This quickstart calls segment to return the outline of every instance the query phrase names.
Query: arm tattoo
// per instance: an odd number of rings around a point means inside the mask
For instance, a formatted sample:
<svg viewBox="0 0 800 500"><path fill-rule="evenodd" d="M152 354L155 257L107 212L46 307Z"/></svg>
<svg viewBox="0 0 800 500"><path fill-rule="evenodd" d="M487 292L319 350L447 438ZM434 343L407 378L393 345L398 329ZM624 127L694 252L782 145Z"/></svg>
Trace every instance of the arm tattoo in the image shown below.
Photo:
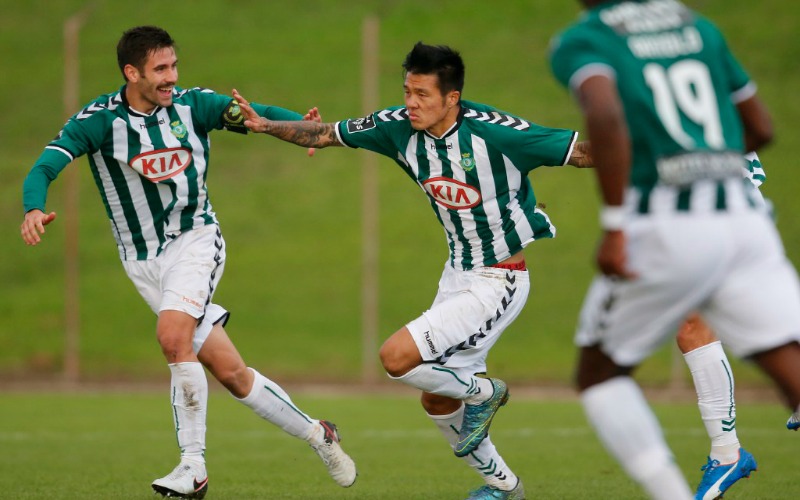
<svg viewBox="0 0 800 500"><path fill-rule="evenodd" d="M319 123L308 121L267 121L266 133L282 140L293 143L300 146L318 148L324 148L330 146L344 146L337 138L334 128L336 123Z"/></svg>
<svg viewBox="0 0 800 500"><path fill-rule="evenodd" d="M594 166L590 150L590 141L580 141L575 144L573 151L567 163L579 168L590 168Z"/></svg>

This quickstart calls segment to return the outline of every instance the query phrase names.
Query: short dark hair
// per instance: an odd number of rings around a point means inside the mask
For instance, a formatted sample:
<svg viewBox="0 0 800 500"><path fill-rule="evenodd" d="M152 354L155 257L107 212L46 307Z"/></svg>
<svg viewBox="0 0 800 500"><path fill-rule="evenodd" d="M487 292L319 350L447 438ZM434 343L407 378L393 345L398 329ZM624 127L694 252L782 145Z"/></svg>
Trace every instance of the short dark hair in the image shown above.
<svg viewBox="0 0 800 500"><path fill-rule="evenodd" d="M124 74L124 67L129 64L142 71L148 56L153 52L159 49L170 47L175 47L175 43L171 36L164 29L154 26L137 26L124 32L117 45L117 56L119 68L123 73L123 77L127 79Z"/></svg>
<svg viewBox="0 0 800 500"><path fill-rule="evenodd" d="M424 44L420 41L416 43L412 50L407 55L403 64L404 70L409 73L429 75L434 74L438 76L440 90L443 96L449 92L455 90L461 92L464 85L465 66L459 53L450 47L442 45L433 46Z"/></svg>

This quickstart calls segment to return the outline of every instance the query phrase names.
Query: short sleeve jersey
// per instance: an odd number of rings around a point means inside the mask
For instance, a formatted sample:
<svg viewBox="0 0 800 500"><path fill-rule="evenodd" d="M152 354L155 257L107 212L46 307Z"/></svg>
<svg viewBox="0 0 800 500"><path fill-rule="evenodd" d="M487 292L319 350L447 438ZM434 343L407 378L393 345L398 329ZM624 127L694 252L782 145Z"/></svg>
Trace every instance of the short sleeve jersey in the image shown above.
<svg viewBox="0 0 800 500"><path fill-rule="evenodd" d="M713 24L674 0L627 0L607 2L585 12L579 20L554 39L551 45L550 61L554 75L563 85L575 89L590 76L601 74L614 78L625 109L633 147L631 185L647 191L660 181L679 184L694 180L686 171L710 158L729 176L738 175L743 165L743 130L735 104L752 96L756 89L728 48L722 35ZM686 158L688 154L705 160L698 162L675 162L670 158Z"/></svg>
<svg viewBox="0 0 800 500"><path fill-rule="evenodd" d="M217 220L209 199L206 181L210 149L209 132L223 128L244 133L243 116L233 98L202 88L174 89L172 106L158 107L147 116L128 107L123 87L117 92L101 96L70 118L56 138L47 145L24 183L24 209L44 208L47 186L73 159L87 154L92 174L103 201L122 260L143 260L156 258L168 243L182 232L208 224L216 224ZM272 115L273 119L295 120L302 118L299 114L278 108L255 105L260 115Z"/></svg>
<svg viewBox="0 0 800 500"><path fill-rule="evenodd" d="M437 218L445 230L450 252L449 262L455 269L464 270L495 264L520 251L532 240L555 237L555 229L546 214L536 206L536 199L527 173L540 166L561 166L568 160L577 137L575 131L543 127L485 105L462 101L460 113L454 126L440 138L412 127L405 107L394 107L375 112L363 118L345 120L337 123L336 129L339 139L347 146L371 150L393 159L425 193Z"/></svg>

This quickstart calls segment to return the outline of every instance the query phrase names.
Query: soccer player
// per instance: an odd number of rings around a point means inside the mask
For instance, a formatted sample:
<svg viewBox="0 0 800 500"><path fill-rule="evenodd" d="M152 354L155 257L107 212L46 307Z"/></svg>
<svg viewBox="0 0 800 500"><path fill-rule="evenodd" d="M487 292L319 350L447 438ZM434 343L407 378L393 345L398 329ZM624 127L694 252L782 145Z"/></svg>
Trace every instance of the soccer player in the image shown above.
<svg viewBox="0 0 800 500"><path fill-rule="evenodd" d="M572 91L582 110L604 207L600 219L604 232L596 255L600 274L586 296L576 337L580 352L577 380L585 412L608 450L652 498L678 500L694 496L674 460L657 421L630 374L636 366L672 335L689 312L697 311L727 347L738 356L750 358L776 382L793 412L800 404L800 285L766 207L755 199L752 187L741 175L744 151L756 151L773 138L769 115L755 92L755 87L727 47L723 36L713 24L675 0L582 0L588 11L552 42L551 65L558 80ZM697 491L697 498L717 498L726 490L728 479L747 458L713 469L714 479L707 491Z"/></svg>
<svg viewBox="0 0 800 500"><path fill-rule="evenodd" d="M531 287L522 249L534 240L553 237L556 230L545 213L536 206L536 199L527 173L542 165L590 166L585 143L578 143L575 131L543 127L486 105L461 100L465 68L459 53L448 47L419 43L415 45L403 62L405 105L380 110L361 118L328 123L273 121L258 116L241 95L233 91L246 117L246 127L305 147L345 146L370 150L392 158L426 195L436 217L445 230L450 252L431 308L395 332L380 348L380 358L389 376L422 391L421 404L457 454L483 477L486 484L470 493L469 499L524 499L523 485L497 451L487 434L493 416L508 398L508 388L502 380L484 377L489 350L522 309Z"/></svg>
<svg viewBox="0 0 800 500"><path fill-rule="evenodd" d="M307 441L321 458L335 482L346 488L356 480L356 465L341 448L336 427L328 421L314 419L302 412L280 386L246 365L224 329L230 313L212 300L225 266L225 246L216 217L209 200L205 181L209 164L209 131L223 129L246 134L237 101L203 88L182 89L177 87L178 63L173 39L161 27L139 26L125 32L117 44L117 60L125 82L118 91L98 97L70 119L37 160L24 182L24 220L21 226L22 239L31 246L39 243L47 225L55 221L56 212L44 212L48 186L72 160L85 154L100 192L124 269L145 301L157 315L156 335L171 372L172 410L181 460L171 473L152 482L152 488L163 496L202 498L209 487L204 455L208 387L204 367L228 389L236 399L289 434ZM275 106L253 105L258 114L274 119L301 120L304 116Z"/></svg>

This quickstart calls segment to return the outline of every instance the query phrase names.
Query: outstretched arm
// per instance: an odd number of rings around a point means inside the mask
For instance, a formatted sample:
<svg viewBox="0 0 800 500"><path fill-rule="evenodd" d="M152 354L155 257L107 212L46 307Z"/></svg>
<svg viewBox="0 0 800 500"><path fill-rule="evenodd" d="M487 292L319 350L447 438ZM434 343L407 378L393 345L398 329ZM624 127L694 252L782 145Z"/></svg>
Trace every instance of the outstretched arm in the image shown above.
<svg viewBox="0 0 800 500"><path fill-rule="evenodd" d="M302 121L272 121L258 115L249 104L249 102L234 89L233 94L245 116L245 126L252 132L268 134L285 141L309 148L324 148L330 146L343 146L336 136L334 123L318 123L312 120Z"/></svg>
<svg viewBox="0 0 800 500"><path fill-rule="evenodd" d="M594 166L593 160L591 156L591 149L589 141L581 141L576 143L571 154L571 155L567 161L567 164L580 168L593 168Z"/></svg>

